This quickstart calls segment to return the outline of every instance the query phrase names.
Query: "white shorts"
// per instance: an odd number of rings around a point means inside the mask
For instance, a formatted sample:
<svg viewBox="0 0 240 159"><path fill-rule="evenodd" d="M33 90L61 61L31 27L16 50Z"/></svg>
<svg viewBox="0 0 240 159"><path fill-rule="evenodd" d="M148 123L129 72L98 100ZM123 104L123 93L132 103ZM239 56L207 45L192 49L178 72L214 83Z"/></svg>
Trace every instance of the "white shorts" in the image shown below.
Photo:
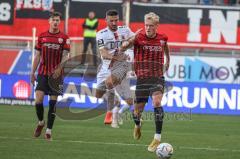
<svg viewBox="0 0 240 159"><path fill-rule="evenodd" d="M110 68L111 74L115 76L116 77L121 81L126 78L128 72L131 71L132 68L130 67L131 65L132 64L126 61L120 61L122 62L117 61L115 62L114 62L113 66Z"/></svg>
<svg viewBox="0 0 240 159"><path fill-rule="evenodd" d="M134 96L134 92L130 90L130 79L128 78L124 78L121 83L114 88L114 89L119 96L123 99L125 100L131 98L135 97ZM107 77L111 75L111 73L104 72L100 73L100 71L97 75L97 89L98 89L106 90L105 79L106 81Z"/></svg>
<svg viewBox="0 0 240 159"><path fill-rule="evenodd" d="M120 97L124 100L131 98L135 97L134 96L134 92L135 91L131 90L130 79L126 78L124 78L121 83L122 84L117 85L115 88L115 90Z"/></svg>

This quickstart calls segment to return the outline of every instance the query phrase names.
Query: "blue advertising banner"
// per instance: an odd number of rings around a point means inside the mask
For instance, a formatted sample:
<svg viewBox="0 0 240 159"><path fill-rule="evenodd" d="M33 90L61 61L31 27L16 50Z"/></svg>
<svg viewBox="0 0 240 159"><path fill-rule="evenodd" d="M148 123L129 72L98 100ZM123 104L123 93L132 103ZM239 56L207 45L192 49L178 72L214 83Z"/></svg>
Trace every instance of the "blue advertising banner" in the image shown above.
<svg viewBox="0 0 240 159"><path fill-rule="evenodd" d="M162 100L162 104L166 112L192 113L203 114L211 114L234 115L240 115L240 90L237 84L220 84L212 83L190 82L172 82L169 84L168 91L164 95ZM62 103L71 101L69 107L74 108L94 108L100 105L103 101L94 97L95 92L96 84L94 79L88 79L80 77L66 77L64 83L64 95L59 97L59 101ZM25 105L30 105L29 103L33 101L34 95L31 90L29 76L21 75L6 75L0 74L0 103L8 104L20 104L24 105L24 102L22 103L17 102L11 103L7 100L3 100L9 98L23 100L30 100ZM146 111L153 111L152 105L151 98L145 108ZM48 105L47 98L46 97L43 104ZM134 80L132 87L133 94L134 92Z"/></svg>

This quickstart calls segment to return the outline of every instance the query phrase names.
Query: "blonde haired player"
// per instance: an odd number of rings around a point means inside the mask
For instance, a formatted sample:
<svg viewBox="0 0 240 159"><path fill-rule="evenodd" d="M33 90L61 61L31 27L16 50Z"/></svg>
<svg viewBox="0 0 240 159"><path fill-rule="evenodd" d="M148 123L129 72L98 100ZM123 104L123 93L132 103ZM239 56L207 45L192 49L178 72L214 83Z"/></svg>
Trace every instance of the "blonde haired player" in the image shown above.
<svg viewBox="0 0 240 159"><path fill-rule="evenodd" d="M149 95L152 99L152 104L154 108L155 121L156 131L154 137L152 141L148 147L148 151L152 152L156 151L157 146L160 144L164 113L161 103L162 98L164 91L164 86L165 82L164 77L164 71L168 70L170 61L169 49L167 44L168 38L165 34L158 34L159 16L152 12L149 13L144 16L145 32L140 32L137 36L130 39L121 46L120 51L124 51L128 48L134 46L134 67L137 78L136 90L135 93L135 100L133 119L135 123L134 132L134 139L140 139L141 135L141 114L144 109L145 104L148 102ZM164 65L164 55L166 56L166 61Z"/></svg>

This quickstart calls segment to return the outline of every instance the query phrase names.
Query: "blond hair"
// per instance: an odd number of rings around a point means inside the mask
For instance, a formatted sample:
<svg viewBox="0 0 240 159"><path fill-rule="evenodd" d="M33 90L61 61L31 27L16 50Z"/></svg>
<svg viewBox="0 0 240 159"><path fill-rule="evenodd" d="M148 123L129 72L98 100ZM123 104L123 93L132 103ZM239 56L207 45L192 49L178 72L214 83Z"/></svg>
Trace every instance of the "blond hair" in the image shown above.
<svg viewBox="0 0 240 159"><path fill-rule="evenodd" d="M158 15L153 12L149 12L148 14L145 14L144 18L145 22L147 20L151 20L156 24L160 23L159 22L159 18L160 19Z"/></svg>

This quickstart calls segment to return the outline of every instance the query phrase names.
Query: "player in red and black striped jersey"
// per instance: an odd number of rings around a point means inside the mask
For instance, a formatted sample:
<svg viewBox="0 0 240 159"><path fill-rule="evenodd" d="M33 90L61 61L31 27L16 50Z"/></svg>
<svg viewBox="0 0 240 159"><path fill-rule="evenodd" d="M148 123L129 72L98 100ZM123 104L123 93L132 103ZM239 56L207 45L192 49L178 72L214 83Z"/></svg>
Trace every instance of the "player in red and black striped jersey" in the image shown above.
<svg viewBox="0 0 240 159"><path fill-rule="evenodd" d="M36 89L36 98L35 102L36 108L36 113L39 121L34 133L34 137L39 137L43 128L44 128L45 123L43 119L44 110L43 105L43 101L44 95L50 95L48 116L46 134L45 132L45 137L48 141L52 139L51 132L55 118L56 107L57 97L62 94L63 84L63 69L64 65L68 59L68 55L70 50L70 44L69 37L60 31L59 28L61 14L57 12L53 12L50 16L49 21L50 26L48 31L42 33L38 36L38 40L35 49L36 50L31 74L31 83L34 85L36 79L35 76L35 72L38 68L37 84Z"/></svg>
<svg viewBox="0 0 240 159"><path fill-rule="evenodd" d="M159 16L152 12L145 15L145 32L141 32L128 40L129 41L124 42L119 51L124 51L129 47L134 46L134 67L137 78L137 81L135 95L135 102L133 118L135 123L134 134L134 139L139 139L141 136L141 123L140 118L145 105L148 101L149 96L152 98L154 110L156 131L154 138L150 145L148 147L148 151L154 152L159 144L160 144L164 113L161 104L162 97L164 92L164 71L168 70L169 66L170 59L169 50L167 43L168 38L165 34L160 34L157 32L159 21ZM166 61L164 65L164 55L166 55Z"/></svg>

